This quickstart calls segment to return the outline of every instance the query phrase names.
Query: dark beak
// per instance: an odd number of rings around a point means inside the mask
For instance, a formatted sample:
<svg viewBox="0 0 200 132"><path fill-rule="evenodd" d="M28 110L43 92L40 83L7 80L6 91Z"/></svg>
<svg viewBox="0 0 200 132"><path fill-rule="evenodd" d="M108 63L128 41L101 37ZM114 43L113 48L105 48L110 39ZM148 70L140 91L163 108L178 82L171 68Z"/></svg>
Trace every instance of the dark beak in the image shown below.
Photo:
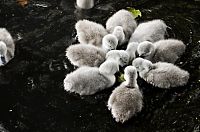
<svg viewBox="0 0 200 132"><path fill-rule="evenodd" d="M6 64L6 61L4 56L1 56L1 60L3 64Z"/></svg>
<svg viewBox="0 0 200 132"><path fill-rule="evenodd" d="M107 50L109 51L114 50L114 48L110 48L110 49Z"/></svg>
<svg viewBox="0 0 200 132"><path fill-rule="evenodd" d="M135 53L136 58L140 56L139 55L137 51Z"/></svg>
<svg viewBox="0 0 200 132"><path fill-rule="evenodd" d="M107 52L111 51L111 49L106 49L109 51Z"/></svg>
<svg viewBox="0 0 200 132"><path fill-rule="evenodd" d="M146 55L143 54L139 55L139 57L144 58L145 56Z"/></svg>

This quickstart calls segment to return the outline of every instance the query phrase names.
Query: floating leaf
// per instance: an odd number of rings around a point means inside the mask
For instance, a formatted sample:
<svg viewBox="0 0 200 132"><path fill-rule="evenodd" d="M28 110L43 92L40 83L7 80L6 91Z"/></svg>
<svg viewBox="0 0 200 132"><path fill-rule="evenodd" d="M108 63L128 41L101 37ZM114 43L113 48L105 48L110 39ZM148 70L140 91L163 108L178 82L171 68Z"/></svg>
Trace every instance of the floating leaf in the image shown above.
<svg viewBox="0 0 200 132"><path fill-rule="evenodd" d="M118 82L124 82L125 81L124 76L123 72L122 74L121 72L120 75L118 77Z"/></svg>
<svg viewBox="0 0 200 132"><path fill-rule="evenodd" d="M29 0L16 0L18 4L22 6L23 7L25 7L29 2Z"/></svg>
<svg viewBox="0 0 200 132"><path fill-rule="evenodd" d="M142 14L140 11L141 10L136 10L136 9L131 7L127 7L127 10L132 13L135 18L137 18L139 15L141 18Z"/></svg>

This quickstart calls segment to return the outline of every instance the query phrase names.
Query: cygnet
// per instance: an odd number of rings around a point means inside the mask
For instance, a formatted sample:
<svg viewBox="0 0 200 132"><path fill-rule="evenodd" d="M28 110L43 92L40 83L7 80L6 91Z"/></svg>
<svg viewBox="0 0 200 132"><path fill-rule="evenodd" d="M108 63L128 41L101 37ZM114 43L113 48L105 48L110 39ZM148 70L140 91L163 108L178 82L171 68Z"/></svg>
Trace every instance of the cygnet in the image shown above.
<svg viewBox="0 0 200 132"><path fill-rule="evenodd" d="M14 41L12 37L8 31L4 28L0 28L0 66L4 66L6 64L14 57L15 47Z"/></svg>
<svg viewBox="0 0 200 132"><path fill-rule="evenodd" d="M164 62L175 63L178 58L180 58L180 57L185 51L186 46L185 45L182 41L173 39L169 39L165 40L161 40L154 43L153 43L146 41L143 42L139 44L137 51L137 52L141 58L147 59L154 63L159 61Z"/></svg>
<svg viewBox="0 0 200 132"><path fill-rule="evenodd" d="M116 121L119 122L123 123L128 120L132 117L137 113L141 111L143 106L143 96L140 90L139 89L137 82L137 72L135 67L133 66L127 66L124 71L124 77L126 81L121 84L121 85L114 89L112 93L109 98L108 103L108 109L112 111L111 112Z"/></svg>
<svg viewBox="0 0 200 132"><path fill-rule="evenodd" d="M114 75L119 69L118 63L114 61L105 61L99 68L95 67L81 67L66 76L64 80L64 88L66 91L73 92L77 93L81 95L90 95L94 94L99 91L103 90L112 86L113 86L116 80L115 76Z"/></svg>
<svg viewBox="0 0 200 132"><path fill-rule="evenodd" d="M129 55L126 51L122 50L113 50L109 51L106 55L106 59L109 60L115 61L119 63L118 64L122 67L126 66L127 64L128 66L129 60Z"/></svg>
<svg viewBox="0 0 200 132"><path fill-rule="evenodd" d="M125 35L123 29L123 27L121 26L116 26L114 29L113 33L112 34L116 36L118 40L118 46L120 46L124 43L125 39Z"/></svg>
<svg viewBox="0 0 200 132"><path fill-rule="evenodd" d="M136 68L139 73L140 77L142 78L149 83L155 86L160 88L164 88L177 87L186 85L189 79L189 74L187 71L183 70L171 63L162 62L158 62L153 64L148 60L141 58L136 58L132 63Z"/></svg>
<svg viewBox="0 0 200 132"><path fill-rule="evenodd" d="M115 50L116 49L118 44L118 40L116 36L111 34L108 34L104 36L102 42L102 49L106 51L107 52L111 50Z"/></svg>
<svg viewBox="0 0 200 132"><path fill-rule="evenodd" d="M84 66L98 67L105 61L106 57L106 52L100 48L92 45L80 44L75 44L77 45L72 45L67 48L66 52L66 56L70 61L72 64L79 67Z"/></svg>
<svg viewBox="0 0 200 132"><path fill-rule="evenodd" d="M76 23L75 28L76 29L79 42L83 44L90 44L100 47L102 46L102 40L104 36L108 34L106 30L102 25L95 22L94 22L87 20L80 20Z"/></svg>
<svg viewBox="0 0 200 132"><path fill-rule="evenodd" d="M110 60L111 59L118 62L121 67L122 67L128 64L128 62L127 62L129 58L128 54L126 52L119 50L112 50L107 53L107 55L106 56L106 51L98 47L92 45L80 44L75 44L77 45L72 45L67 48L66 52L66 56L72 64L79 67L84 66L99 67L106 59Z"/></svg>
<svg viewBox="0 0 200 132"><path fill-rule="evenodd" d="M156 20L153 20L139 24L137 28L136 28L129 41L129 43L132 42L140 42L138 43L145 41L156 42L156 41L164 39L165 34L166 32L167 26L164 21L159 19L154 19Z"/></svg>
<svg viewBox="0 0 200 132"><path fill-rule="evenodd" d="M121 10L120 10L113 15L107 20L106 25L106 29L107 29L109 33L113 33L113 32L115 28L115 27L120 26L122 27L125 35L125 40L121 43L126 43L129 39L137 26L137 24L135 20L135 17L128 11L123 9Z"/></svg>
<svg viewBox="0 0 200 132"><path fill-rule="evenodd" d="M89 9L93 8L94 4L94 0L76 0L77 6L82 9Z"/></svg>

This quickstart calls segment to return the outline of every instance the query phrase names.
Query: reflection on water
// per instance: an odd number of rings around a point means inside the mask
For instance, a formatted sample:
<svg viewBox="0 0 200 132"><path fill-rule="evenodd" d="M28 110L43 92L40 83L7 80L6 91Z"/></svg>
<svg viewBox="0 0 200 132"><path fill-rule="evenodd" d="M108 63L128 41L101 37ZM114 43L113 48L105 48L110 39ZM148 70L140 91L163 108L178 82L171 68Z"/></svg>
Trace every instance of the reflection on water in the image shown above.
<svg viewBox="0 0 200 132"><path fill-rule="evenodd" d="M1 1L0 8L0 27L6 27L12 33L16 41L16 56L8 65L0 68L0 102L1 106L0 113L0 124L2 123L5 128L11 131L107 131L159 131L163 130L168 131L199 131L200 117L199 110L200 94L200 71L199 67L200 61L200 46L199 42L200 38L200 3L196 1L170 1L166 2L159 0L155 1L145 0L118 0L114 1L108 0L97 0L94 8L90 10L81 10L75 9L75 0L53 0L31 1L27 7L23 8L18 5L13 1ZM177 64L190 72L191 76L190 80L187 86L168 90L159 89L147 84L142 80L138 78L138 83L144 94L144 110L132 119L123 125L116 123L107 109L106 104L112 89L106 90L92 96L81 97L77 95L66 93L63 89L63 80L66 74L75 69L65 57L65 49L73 43L76 43L75 36L76 36L74 26L76 22L81 19L87 19L98 22L104 25L108 17L118 10L132 6L140 9L142 13L142 18L136 19L140 22L157 18L162 19L170 26L169 37L172 37L183 40L187 47L186 52Z"/></svg>

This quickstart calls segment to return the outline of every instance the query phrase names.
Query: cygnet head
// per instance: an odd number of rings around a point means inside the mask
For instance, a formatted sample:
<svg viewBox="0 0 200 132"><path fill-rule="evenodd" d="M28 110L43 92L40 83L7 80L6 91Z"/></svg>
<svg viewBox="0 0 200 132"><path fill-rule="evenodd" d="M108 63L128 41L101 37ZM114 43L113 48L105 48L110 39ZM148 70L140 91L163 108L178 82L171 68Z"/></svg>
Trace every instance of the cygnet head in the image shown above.
<svg viewBox="0 0 200 132"><path fill-rule="evenodd" d="M100 65L99 70L101 74L112 75L114 75L118 70L119 72L119 66L117 62L115 61L108 60L106 61Z"/></svg>
<svg viewBox="0 0 200 132"><path fill-rule="evenodd" d="M120 58L119 65L123 67L127 65L128 65L129 61L129 55L126 51L122 50L119 51L120 54Z"/></svg>
<svg viewBox="0 0 200 132"><path fill-rule="evenodd" d="M147 41L143 41L145 42L140 43L137 49L137 51L140 57L144 58L154 54L155 50L155 47L152 42Z"/></svg>
<svg viewBox="0 0 200 132"><path fill-rule="evenodd" d="M106 59L118 61L118 62L121 67L125 67L123 66L128 65L129 61L129 55L126 51L122 50L113 50L109 51L106 55Z"/></svg>
<svg viewBox="0 0 200 132"><path fill-rule="evenodd" d="M140 72L144 70L148 71L152 69L153 67L152 61L151 63L149 60L148 60L141 58L135 58L137 59L133 60L132 65L135 66L136 70Z"/></svg>
<svg viewBox="0 0 200 132"><path fill-rule="evenodd" d="M135 67L133 66L127 66L124 71L124 76L125 80L129 80L130 77L134 77L134 79L136 79L138 75L137 76L137 71Z"/></svg>
<svg viewBox="0 0 200 132"><path fill-rule="evenodd" d="M143 67L145 70L147 72L152 69L153 69L154 66L153 65L151 61L144 59L143 63Z"/></svg>
<svg viewBox="0 0 200 132"><path fill-rule="evenodd" d="M118 39L116 38L117 37L111 34L107 34L109 35L105 35L103 38L102 43L102 47L106 52L107 50L107 52L111 50L115 50L118 44Z"/></svg>
<svg viewBox="0 0 200 132"><path fill-rule="evenodd" d="M136 69L136 70L140 72L141 71L143 70L143 67L142 67L144 59L142 58L137 58L133 60L132 64Z"/></svg>
<svg viewBox="0 0 200 132"><path fill-rule="evenodd" d="M77 6L80 8L85 9L89 9L93 7L94 5L94 0L76 0Z"/></svg>
<svg viewBox="0 0 200 132"><path fill-rule="evenodd" d="M6 44L2 41L0 41L0 65L2 65L6 64L6 60L7 48Z"/></svg>
<svg viewBox="0 0 200 132"><path fill-rule="evenodd" d="M116 26L114 29L114 30L112 34L116 36L118 40L123 41L125 40L125 34L123 30L123 27L121 26Z"/></svg>

